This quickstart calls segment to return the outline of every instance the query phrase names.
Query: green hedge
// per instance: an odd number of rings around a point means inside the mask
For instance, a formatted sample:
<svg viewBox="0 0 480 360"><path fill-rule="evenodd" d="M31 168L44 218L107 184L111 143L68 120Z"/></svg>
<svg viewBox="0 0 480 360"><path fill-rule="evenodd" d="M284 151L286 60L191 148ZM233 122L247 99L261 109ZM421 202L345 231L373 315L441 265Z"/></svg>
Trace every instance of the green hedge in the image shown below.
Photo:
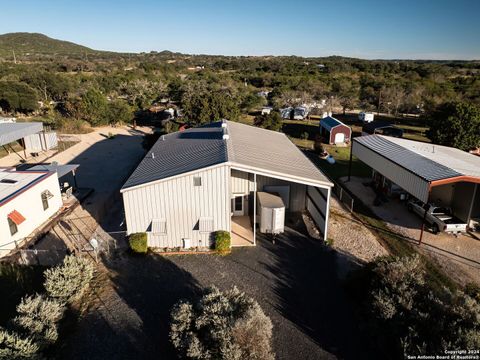
<svg viewBox="0 0 480 360"><path fill-rule="evenodd" d="M131 250L136 253L147 253L148 248L147 243L147 234L145 233L134 233L130 235L129 240L129 245Z"/></svg>
<svg viewBox="0 0 480 360"><path fill-rule="evenodd" d="M230 250L231 242L231 236L229 232L227 231L217 231L215 234L215 249L218 253L223 254L229 253L231 249Z"/></svg>

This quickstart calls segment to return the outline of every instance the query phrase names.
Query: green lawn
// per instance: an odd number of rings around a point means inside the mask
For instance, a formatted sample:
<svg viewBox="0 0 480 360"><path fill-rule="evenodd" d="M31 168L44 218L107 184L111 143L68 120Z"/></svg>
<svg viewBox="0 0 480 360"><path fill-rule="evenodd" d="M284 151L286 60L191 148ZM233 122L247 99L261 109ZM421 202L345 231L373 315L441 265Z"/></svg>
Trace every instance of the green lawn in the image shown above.
<svg viewBox="0 0 480 360"><path fill-rule="evenodd" d="M332 145L322 144L323 148L336 160L335 164L331 164L323 159L318 158L317 164L325 173L335 180L348 175L350 152L350 147L339 147ZM353 156L352 161L351 175L361 177L371 177L371 169L366 165Z"/></svg>

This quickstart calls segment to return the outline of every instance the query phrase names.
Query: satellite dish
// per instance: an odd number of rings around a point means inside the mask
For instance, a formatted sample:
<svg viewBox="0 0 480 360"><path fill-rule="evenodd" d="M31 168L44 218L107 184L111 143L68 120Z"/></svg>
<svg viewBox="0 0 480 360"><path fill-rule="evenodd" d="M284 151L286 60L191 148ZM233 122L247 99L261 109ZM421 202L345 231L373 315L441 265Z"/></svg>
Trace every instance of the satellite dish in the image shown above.
<svg viewBox="0 0 480 360"><path fill-rule="evenodd" d="M99 245L97 240L94 238L92 238L89 242L93 249L96 250L98 249L98 245Z"/></svg>

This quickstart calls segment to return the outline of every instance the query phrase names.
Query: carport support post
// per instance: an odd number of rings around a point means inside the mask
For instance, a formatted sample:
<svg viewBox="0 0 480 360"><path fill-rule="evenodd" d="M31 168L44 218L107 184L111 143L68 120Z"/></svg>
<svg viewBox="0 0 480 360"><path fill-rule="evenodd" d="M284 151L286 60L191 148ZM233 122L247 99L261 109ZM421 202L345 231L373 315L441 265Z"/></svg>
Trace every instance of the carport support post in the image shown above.
<svg viewBox="0 0 480 360"><path fill-rule="evenodd" d="M256 244L256 194L257 190L256 173L254 173L254 189L253 210L253 241L254 247Z"/></svg>
<svg viewBox="0 0 480 360"><path fill-rule="evenodd" d="M420 236L418 245L421 245L422 242L425 225L427 213L427 211L425 210L422 222ZM431 190L432 185L430 182L428 189L427 202L429 201Z"/></svg>
<svg viewBox="0 0 480 360"><path fill-rule="evenodd" d="M351 175L352 158L353 148L353 139L351 139L350 150L349 162L348 173L348 180L346 181L350 181Z"/></svg>
<svg viewBox="0 0 480 360"><path fill-rule="evenodd" d="M471 216L472 216L472 212L478 189L478 183L475 183L474 188L472 199L470 205L469 211L467 219L467 228L470 224Z"/></svg>

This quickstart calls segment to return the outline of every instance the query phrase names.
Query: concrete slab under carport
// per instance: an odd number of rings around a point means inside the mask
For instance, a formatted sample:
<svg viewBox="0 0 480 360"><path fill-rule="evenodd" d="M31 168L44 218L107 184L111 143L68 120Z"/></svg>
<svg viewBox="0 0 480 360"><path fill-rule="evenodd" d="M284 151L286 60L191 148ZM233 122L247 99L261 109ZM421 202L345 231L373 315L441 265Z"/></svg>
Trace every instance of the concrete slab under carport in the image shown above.
<svg viewBox="0 0 480 360"><path fill-rule="evenodd" d="M445 233L435 235L428 231L425 231L423 237L421 248L423 252L431 256L438 262L448 275L458 282L464 284L470 282L475 282L480 285L480 240L467 234L461 234L457 236ZM373 189L369 186L364 185L371 183L371 178L365 178L351 177L351 181L342 183L381 219L384 221L391 230L403 236L405 240L410 242L416 246L419 238L422 219L415 214L408 212L407 208L404 203L397 199L389 199L388 203L383 203L379 206L373 205L376 195ZM346 177L341 179L345 181Z"/></svg>

